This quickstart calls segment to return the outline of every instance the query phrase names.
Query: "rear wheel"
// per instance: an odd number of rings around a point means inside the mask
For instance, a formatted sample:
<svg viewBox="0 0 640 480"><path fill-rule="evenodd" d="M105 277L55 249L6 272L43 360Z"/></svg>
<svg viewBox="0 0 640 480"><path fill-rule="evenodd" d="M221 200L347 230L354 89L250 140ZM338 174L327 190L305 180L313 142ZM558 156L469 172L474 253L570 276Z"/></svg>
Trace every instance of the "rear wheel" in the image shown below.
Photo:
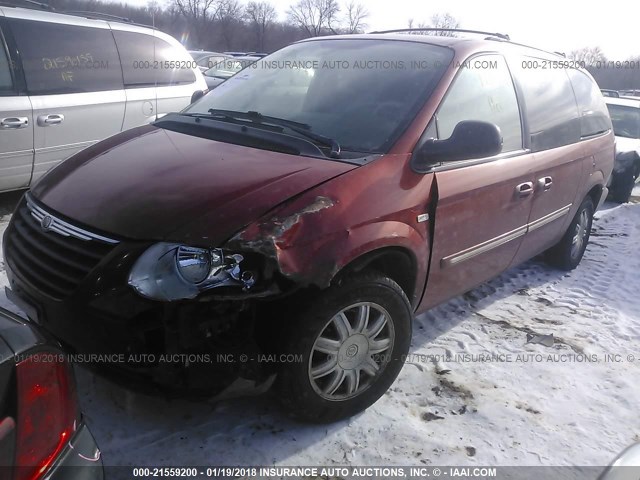
<svg viewBox="0 0 640 480"><path fill-rule="evenodd" d="M577 267L581 260L589 240L594 211L594 206L592 198L587 196L580 206L561 241L547 252L547 258L549 263L564 270L571 270Z"/></svg>
<svg viewBox="0 0 640 480"><path fill-rule="evenodd" d="M367 408L380 398L394 381L401 369L410 344L412 312L408 299L397 283L381 274L367 273L348 278L326 290L294 314L288 324L284 352L293 360L282 363L278 378L279 395L285 407L297 417L306 421L325 423L339 420L353 415Z"/></svg>

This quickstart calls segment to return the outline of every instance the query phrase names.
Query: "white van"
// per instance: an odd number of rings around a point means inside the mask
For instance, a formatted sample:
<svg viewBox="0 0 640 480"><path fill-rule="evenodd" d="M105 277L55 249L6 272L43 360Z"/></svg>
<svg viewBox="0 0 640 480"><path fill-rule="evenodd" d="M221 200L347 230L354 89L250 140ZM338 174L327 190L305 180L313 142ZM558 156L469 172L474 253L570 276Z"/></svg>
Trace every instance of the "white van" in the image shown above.
<svg viewBox="0 0 640 480"><path fill-rule="evenodd" d="M0 6L0 191L26 188L59 162L100 140L124 130L150 122L167 113L181 110L189 104L194 93L207 90L206 83L194 60L177 40L152 28L121 22L21 8Z"/></svg>

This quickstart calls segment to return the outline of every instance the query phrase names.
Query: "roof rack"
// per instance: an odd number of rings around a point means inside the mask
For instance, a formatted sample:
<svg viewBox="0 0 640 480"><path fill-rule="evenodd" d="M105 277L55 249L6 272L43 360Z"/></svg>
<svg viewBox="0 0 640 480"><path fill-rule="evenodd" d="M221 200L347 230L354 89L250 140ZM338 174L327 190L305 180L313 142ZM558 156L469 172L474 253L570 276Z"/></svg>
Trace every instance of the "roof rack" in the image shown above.
<svg viewBox="0 0 640 480"><path fill-rule="evenodd" d="M71 11L66 11L60 12L68 15L81 16L92 19L99 19L112 20L127 23L135 23L130 19L114 15L104 13L92 11L73 10Z"/></svg>
<svg viewBox="0 0 640 480"><path fill-rule="evenodd" d="M444 28L421 27L419 28L413 28L397 29L380 31L368 32L371 34L403 33L418 32L427 32L431 31L438 32L451 32L470 33L474 34L487 35L505 40L510 40L509 35L500 33L466 29Z"/></svg>
<svg viewBox="0 0 640 480"><path fill-rule="evenodd" d="M69 15L85 17L85 18L92 19L107 20L125 23L132 25L139 26L147 28L155 28L154 26L147 24L143 24L135 22L128 18L115 15L92 11L57 11L60 13Z"/></svg>
<svg viewBox="0 0 640 480"><path fill-rule="evenodd" d="M516 42L509 40L509 43L516 46L524 47L541 52L542 52L553 55L564 57L566 57L566 54L562 52L556 51L552 51L525 44ZM498 41L504 41L501 39L491 38L487 38L487 40Z"/></svg>
<svg viewBox="0 0 640 480"><path fill-rule="evenodd" d="M51 11L55 11L55 9L49 5L45 3L40 2L33 0L15 0L11 1L0 1L0 6L16 7L25 8L38 9L42 9ZM18 2L22 2L28 5L23 5Z"/></svg>

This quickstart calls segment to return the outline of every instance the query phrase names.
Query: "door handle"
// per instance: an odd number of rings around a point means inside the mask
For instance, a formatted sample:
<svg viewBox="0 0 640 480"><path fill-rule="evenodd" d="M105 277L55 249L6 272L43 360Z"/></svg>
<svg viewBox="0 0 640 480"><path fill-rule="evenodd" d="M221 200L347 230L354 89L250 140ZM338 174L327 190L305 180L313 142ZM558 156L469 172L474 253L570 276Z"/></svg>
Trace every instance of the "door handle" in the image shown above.
<svg viewBox="0 0 640 480"><path fill-rule="evenodd" d="M64 115L60 114L49 114L45 115L41 115L37 117L37 122L38 126L46 127L47 126L52 126L60 124L64 121Z"/></svg>
<svg viewBox="0 0 640 480"><path fill-rule="evenodd" d="M520 184L516 186L516 194L521 197L524 197L529 195L533 193L533 182L526 182Z"/></svg>
<svg viewBox="0 0 640 480"><path fill-rule="evenodd" d="M29 121L28 117L7 117L0 120L0 129L16 129L28 127Z"/></svg>
<svg viewBox="0 0 640 480"><path fill-rule="evenodd" d="M551 187L553 183L552 177L548 176L538 179L538 184L541 189L545 190L549 190Z"/></svg>

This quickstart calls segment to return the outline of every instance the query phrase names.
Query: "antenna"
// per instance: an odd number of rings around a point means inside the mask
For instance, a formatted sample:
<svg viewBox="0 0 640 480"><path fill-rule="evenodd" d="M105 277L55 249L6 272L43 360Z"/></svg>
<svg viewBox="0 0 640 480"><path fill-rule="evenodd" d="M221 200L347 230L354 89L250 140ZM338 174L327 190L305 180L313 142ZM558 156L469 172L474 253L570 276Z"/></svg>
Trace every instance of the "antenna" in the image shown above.
<svg viewBox="0 0 640 480"><path fill-rule="evenodd" d="M158 118L158 71L156 68L154 71L154 87L155 99L154 112L157 121ZM156 48L157 40L156 36L155 19L155 12L152 12L153 40L154 38L153 47L153 59L155 65L156 59Z"/></svg>

